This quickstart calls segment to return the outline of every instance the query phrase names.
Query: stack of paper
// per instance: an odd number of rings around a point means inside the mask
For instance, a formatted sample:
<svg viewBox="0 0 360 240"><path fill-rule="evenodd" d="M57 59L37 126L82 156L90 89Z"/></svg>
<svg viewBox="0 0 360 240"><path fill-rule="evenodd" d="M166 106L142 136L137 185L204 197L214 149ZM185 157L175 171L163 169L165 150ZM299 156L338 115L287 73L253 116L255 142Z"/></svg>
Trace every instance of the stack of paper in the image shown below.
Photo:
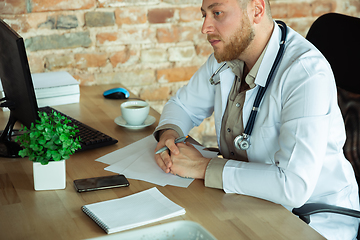
<svg viewBox="0 0 360 240"><path fill-rule="evenodd" d="M154 151L157 144L157 142L152 135L127 146L97 159L97 161L111 165L105 168L105 170L125 175L127 178L141 180L153 183L161 186L170 185L181 187L188 187L194 179L184 178L168 173L162 171L155 161ZM194 145L202 154L204 157L211 158L215 157L217 153L204 150L204 148L200 146Z"/></svg>
<svg viewBox="0 0 360 240"><path fill-rule="evenodd" d="M137 227L181 215L185 214L185 209L176 204L163 195L157 188L153 188L126 197L82 206L82 210L91 218L108 234L125 230Z"/></svg>
<svg viewBox="0 0 360 240"><path fill-rule="evenodd" d="M74 103L78 103L80 99L80 95L79 82L75 79L67 72L61 71L63 72L56 72L38 73L32 74L32 78L36 97L38 106L39 107L60 105ZM0 98L4 98L4 94L2 84L0 84ZM7 108L3 108L3 110L8 110Z"/></svg>

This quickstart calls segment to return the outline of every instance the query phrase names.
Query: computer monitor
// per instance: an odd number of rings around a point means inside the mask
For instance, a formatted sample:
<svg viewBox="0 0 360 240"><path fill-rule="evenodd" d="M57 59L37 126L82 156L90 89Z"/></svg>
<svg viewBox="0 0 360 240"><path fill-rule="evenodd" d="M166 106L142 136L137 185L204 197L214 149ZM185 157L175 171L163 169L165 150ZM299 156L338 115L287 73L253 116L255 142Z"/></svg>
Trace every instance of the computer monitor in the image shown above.
<svg viewBox="0 0 360 240"><path fill-rule="evenodd" d="M28 127L37 119L38 107L26 53L23 38L19 35L0 18L0 77L5 97L0 100L0 107L7 107L10 109L10 113L8 122L0 137L0 157L18 157L18 152L21 148L16 142L12 141L12 136L14 124L18 121Z"/></svg>

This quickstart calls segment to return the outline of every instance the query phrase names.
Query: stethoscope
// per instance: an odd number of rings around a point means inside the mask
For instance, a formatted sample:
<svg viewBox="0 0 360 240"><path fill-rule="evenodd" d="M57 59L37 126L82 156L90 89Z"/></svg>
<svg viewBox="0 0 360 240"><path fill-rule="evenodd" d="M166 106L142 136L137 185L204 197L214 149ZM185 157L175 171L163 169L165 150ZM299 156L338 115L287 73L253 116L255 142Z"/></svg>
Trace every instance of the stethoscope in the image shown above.
<svg viewBox="0 0 360 240"><path fill-rule="evenodd" d="M285 23L281 21L275 21L280 27L282 31L281 39L280 43L280 47L277 54L269 74L266 83L264 87L259 86L259 90L258 91L251 111L250 116L245 128L244 132L238 136L234 140L234 144L237 149L242 150L246 150L250 147L250 143L249 139L253 129L257 113L259 110L259 106L267 88L272 79L277 68L283 55L286 40L287 32L287 27ZM213 79L214 76L219 73L219 71L226 65L226 61L215 71L209 80L212 85L216 85L220 83L220 80L216 82Z"/></svg>

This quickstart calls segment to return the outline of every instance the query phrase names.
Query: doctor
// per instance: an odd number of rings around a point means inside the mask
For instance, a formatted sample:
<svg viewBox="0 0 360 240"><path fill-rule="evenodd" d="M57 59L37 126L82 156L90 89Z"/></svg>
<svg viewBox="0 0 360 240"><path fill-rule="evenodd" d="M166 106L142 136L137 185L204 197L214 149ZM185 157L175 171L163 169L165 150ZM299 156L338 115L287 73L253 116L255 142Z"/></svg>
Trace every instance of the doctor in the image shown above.
<svg viewBox="0 0 360 240"><path fill-rule="evenodd" d="M159 141L155 151L165 146L171 149L155 155L156 163L166 172L185 177L204 179L205 186L222 189L227 193L236 193L257 197L281 204L290 210L295 207L299 207L308 202L318 202L359 209L358 188L351 165L344 157L342 149L346 138L342 116L337 104L337 96L334 78L328 62L316 48L301 36L291 29L277 24L272 19L268 0L204 0L201 9L204 20L202 31L207 37L214 50L204 65L196 72L187 85L180 89L165 106L158 126L154 134ZM205 159L192 145L182 143L174 144L175 139L188 134L191 128L198 125L213 113L220 152L224 158ZM317 214L312 216L310 225L328 239L355 239L359 223L357 219L334 214ZM261 100L255 120L250 123L249 116L260 88L265 87L269 75L273 75ZM252 130L247 139L250 146L241 150L237 137L242 136L248 124L253 125ZM285 28L287 32L284 53L278 65L274 63L280 48ZM275 73L270 73L275 64Z"/></svg>

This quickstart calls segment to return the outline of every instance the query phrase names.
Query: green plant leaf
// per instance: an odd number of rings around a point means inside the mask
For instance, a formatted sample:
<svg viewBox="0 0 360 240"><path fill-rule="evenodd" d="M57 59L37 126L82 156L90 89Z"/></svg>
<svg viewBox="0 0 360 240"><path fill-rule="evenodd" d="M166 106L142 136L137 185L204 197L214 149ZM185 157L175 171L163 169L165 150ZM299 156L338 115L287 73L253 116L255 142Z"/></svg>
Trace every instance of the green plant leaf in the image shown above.
<svg viewBox="0 0 360 240"><path fill-rule="evenodd" d="M62 160L62 158L61 154L60 154L57 152L56 152L52 154L52 158L54 161L58 161Z"/></svg>
<svg viewBox="0 0 360 240"><path fill-rule="evenodd" d="M23 149L18 152L19 156L23 157L27 156L28 152L28 150L27 149Z"/></svg>
<svg viewBox="0 0 360 240"><path fill-rule="evenodd" d="M68 134L63 133L63 135L62 133L59 137L60 141L62 141L63 142L68 140L69 139Z"/></svg>
<svg viewBox="0 0 360 240"><path fill-rule="evenodd" d="M39 162L42 164L47 164L49 160L53 160L57 161L69 158L71 154L81 147L79 143L79 139L74 139L75 133L78 132L77 126L68 125L71 121L65 117L55 112L48 114L42 112L38 112L39 120L36 120L36 124L32 123L29 129L28 127L21 125L21 131L24 131L24 134L15 138L23 148L18 154L22 157L29 156L29 160Z"/></svg>

